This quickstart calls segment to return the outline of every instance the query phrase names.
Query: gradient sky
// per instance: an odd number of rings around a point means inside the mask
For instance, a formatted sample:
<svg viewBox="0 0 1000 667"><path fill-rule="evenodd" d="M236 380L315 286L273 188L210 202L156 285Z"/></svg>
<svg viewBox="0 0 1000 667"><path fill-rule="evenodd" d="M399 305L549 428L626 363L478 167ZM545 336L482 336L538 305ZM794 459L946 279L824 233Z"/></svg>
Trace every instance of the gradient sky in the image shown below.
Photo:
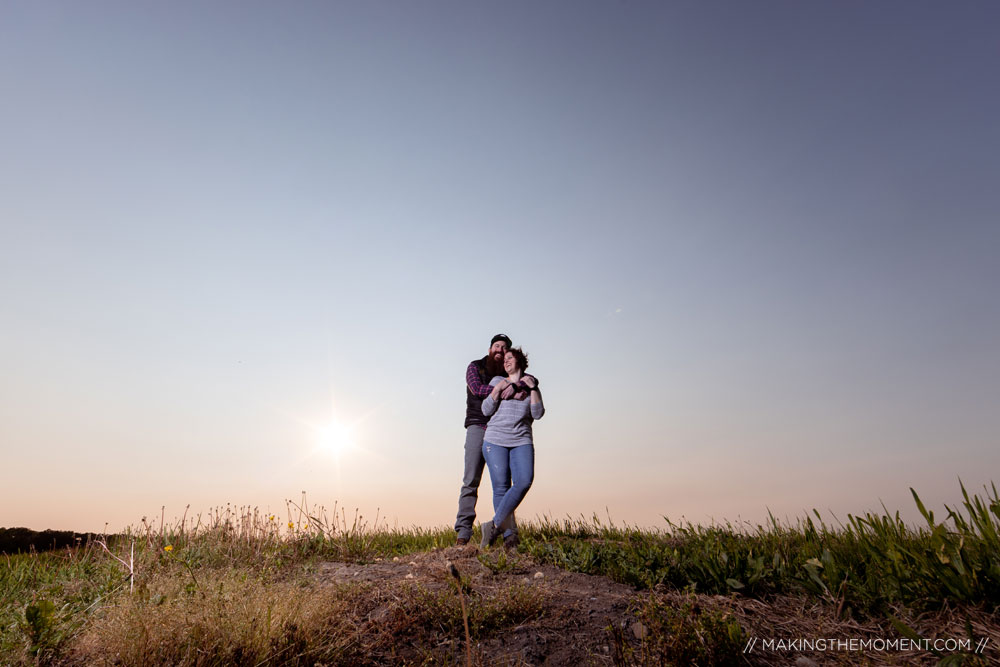
<svg viewBox="0 0 1000 667"><path fill-rule="evenodd" d="M1000 6L992 2L734 2L425 2L9 3L0 12L0 526L114 531L165 510L167 519L229 503L283 511L286 497L380 514L401 525L451 525L462 472L465 367L502 330L524 347L542 386L548 413L535 427L538 470L520 516L610 515L616 521L663 527L663 516L700 522L799 516L813 508L841 516L887 507L915 520L911 486L933 507L960 500L958 477L973 491L1000 477L1000 85ZM315 426L333 419L351 428L354 446L334 455L316 450ZM489 481L484 479L479 510L488 516Z"/></svg>

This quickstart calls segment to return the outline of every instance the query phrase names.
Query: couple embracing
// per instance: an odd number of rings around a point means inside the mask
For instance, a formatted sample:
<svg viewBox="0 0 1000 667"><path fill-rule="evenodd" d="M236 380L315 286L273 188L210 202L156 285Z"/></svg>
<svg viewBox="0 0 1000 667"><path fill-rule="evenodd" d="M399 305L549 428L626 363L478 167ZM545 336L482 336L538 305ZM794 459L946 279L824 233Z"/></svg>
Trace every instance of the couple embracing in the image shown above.
<svg viewBox="0 0 1000 667"><path fill-rule="evenodd" d="M525 373L528 366L527 355L519 348L514 348L509 337L504 334L493 336L487 356L470 362L466 370L467 406L466 415L465 466L456 522L457 544L467 544L471 538L476 515L475 508L484 467L488 467L493 490L494 515L491 520L482 523L482 547L486 548L502 538L506 547L513 548L517 546L518 536L514 511L524 498L533 481L534 473L533 421L544 416L544 406L536 377Z"/></svg>

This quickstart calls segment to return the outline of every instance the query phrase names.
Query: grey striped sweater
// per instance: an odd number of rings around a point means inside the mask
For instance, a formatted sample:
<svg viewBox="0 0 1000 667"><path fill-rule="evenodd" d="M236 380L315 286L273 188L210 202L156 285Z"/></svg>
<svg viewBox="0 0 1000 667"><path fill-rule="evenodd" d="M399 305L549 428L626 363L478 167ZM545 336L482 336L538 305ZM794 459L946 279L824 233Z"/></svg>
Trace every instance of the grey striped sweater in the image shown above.
<svg viewBox="0 0 1000 667"><path fill-rule="evenodd" d="M513 399L494 401L491 394L483 400L482 409L484 415L490 417L484 436L484 441L509 448L533 443L532 422L545 414L543 402L531 403L530 394L528 398L521 401ZM490 380L490 386L494 386L505 378L498 376Z"/></svg>

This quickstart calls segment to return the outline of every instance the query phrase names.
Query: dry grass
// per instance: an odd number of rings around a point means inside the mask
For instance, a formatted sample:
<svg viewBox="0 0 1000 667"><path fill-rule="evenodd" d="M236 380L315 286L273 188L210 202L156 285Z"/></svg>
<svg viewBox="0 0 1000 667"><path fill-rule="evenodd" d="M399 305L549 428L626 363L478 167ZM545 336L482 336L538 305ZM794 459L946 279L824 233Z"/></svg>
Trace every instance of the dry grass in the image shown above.
<svg viewBox="0 0 1000 667"><path fill-rule="evenodd" d="M408 580L350 584L326 584L314 577L274 582L250 576L244 569L200 573L196 590L181 578L165 575L149 580L139 591L106 608L74 640L64 655L65 664L94 665L280 665L421 663L437 654L438 661L463 643L463 616L456 588L447 584L445 579L417 582ZM518 581L476 592L470 595L469 620L474 637L487 637L542 613L544 595ZM448 639L450 647L443 652L428 650Z"/></svg>
<svg viewBox="0 0 1000 667"><path fill-rule="evenodd" d="M203 575L199 590L190 593L184 580L163 576L149 582L142 591L107 608L80 634L69 653L71 664L144 664L204 665L223 664L298 664L346 657L356 642L357 627L351 621L358 591L312 587L294 582L267 582L247 577L247 573L234 570Z"/></svg>

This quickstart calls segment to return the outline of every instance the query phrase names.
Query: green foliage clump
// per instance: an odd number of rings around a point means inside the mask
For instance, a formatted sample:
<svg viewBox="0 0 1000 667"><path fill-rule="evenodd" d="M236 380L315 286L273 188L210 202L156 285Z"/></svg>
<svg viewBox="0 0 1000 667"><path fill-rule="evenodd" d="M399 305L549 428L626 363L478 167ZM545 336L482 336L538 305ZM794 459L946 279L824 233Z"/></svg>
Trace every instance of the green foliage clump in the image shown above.
<svg viewBox="0 0 1000 667"><path fill-rule="evenodd" d="M666 601L651 594L635 612L636 622L630 626L611 626L615 665L697 665L705 667L736 664L740 660L745 640L745 632L737 620L728 611L704 609L694 596L690 596L679 608ZM638 646L633 639L638 638Z"/></svg>
<svg viewBox="0 0 1000 667"><path fill-rule="evenodd" d="M803 566L808 576L801 581L805 588L818 595L838 600L843 604L881 610L894 602L929 607L947 602L982 603L995 610L1000 600L1000 501L995 485L985 501L974 495L970 496L962 484L965 511L947 507L946 522L936 523L933 512L927 510L915 491L910 492L928 526L912 530L895 514L851 516L843 531L831 531L824 526L818 531L812 525L807 533L811 549Z"/></svg>
<svg viewBox="0 0 1000 667"><path fill-rule="evenodd" d="M748 530L725 526L676 525L668 521L668 531L652 531L604 526L598 519L558 522L547 520L522 530L523 547L535 558L573 571L604 575L643 590L661 586L713 594L738 593L756 598L770 593L811 594L836 604L843 613L881 614L896 603L930 609L950 602L984 604L995 610L1000 602L1000 503L995 486L984 501L962 488L964 510L949 508L946 522L938 523L913 491L914 499L928 527L910 528L896 514L849 516L847 525L837 529L828 527L816 512L817 524L810 516L789 527L771 518L770 525Z"/></svg>
<svg viewBox="0 0 1000 667"><path fill-rule="evenodd" d="M14 662L12 656L24 656L26 660L44 662L58 656L64 644L102 602L127 586L116 564L108 562L93 544L68 550L5 556L0 561L0 663Z"/></svg>

